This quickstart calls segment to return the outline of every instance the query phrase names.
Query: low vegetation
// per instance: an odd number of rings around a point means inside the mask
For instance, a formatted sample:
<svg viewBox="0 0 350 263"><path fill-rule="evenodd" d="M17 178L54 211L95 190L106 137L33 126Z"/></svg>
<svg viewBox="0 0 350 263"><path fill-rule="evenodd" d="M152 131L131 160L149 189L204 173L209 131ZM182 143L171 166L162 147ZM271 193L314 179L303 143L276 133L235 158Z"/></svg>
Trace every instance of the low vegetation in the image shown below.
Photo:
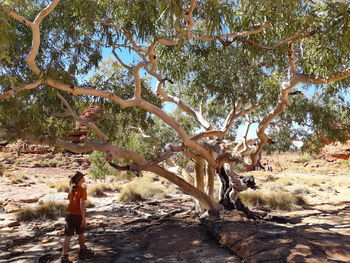
<svg viewBox="0 0 350 263"><path fill-rule="evenodd" d="M342 166L347 167L345 168L350 168L350 158L349 158L345 160L343 160L340 162Z"/></svg>
<svg viewBox="0 0 350 263"><path fill-rule="evenodd" d="M273 210L282 210L289 211L302 209L307 207L307 203L305 199L301 195L297 195L287 192L279 191L275 192L259 191L245 191L240 194L243 203L250 207L259 208L267 208Z"/></svg>
<svg viewBox="0 0 350 263"><path fill-rule="evenodd" d="M23 183L30 178L25 174L19 174L5 173L4 175L8 178L11 184L16 184Z"/></svg>
<svg viewBox="0 0 350 263"><path fill-rule="evenodd" d="M115 191L119 192L121 189L121 187L113 184L109 185L105 183L100 183L102 184L96 184L89 187L88 188L88 194L89 196L98 197L102 197L106 196L105 192L114 191Z"/></svg>
<svg viewBox="0 0 350 263"><path fill-rule="evenodd" d="M89 208L94 208L96 206L95 203L88 199L87 201L86 199L86 207Z"/></svg>
<svg viewBox="0 0 350 263"><path fill-rule="evenodd" d="M69 183L67 182L48 182L46 183L50 188L54 188L59 192L64 192L68 193L70 188Z"/></svg>
<svg viewBox="0 0 350 263"><path fill-rule="evenodd" d="M41 204L37 207L33 208L27 208L21 209L18 213L17 211L16 217L18 221L23 221L44 220L54 220L62 216L66 213L66 205L61 203L49 202L47 203Z"/></svg>
<svg viewBox="0 0 350 263"><path fill-rule="evenodd" d="M154 198L165 198L166 196L165 188L159 184L151 181L153 180L149 177L143 176L145 177L138 178L134 180L123 188L120 195L119 200L123 202L133 202L140 201L145 199Z"/></svg>
<svg viewBox="0 0 350 263"><path fill-rule="evenodd" d="M301 155L298 155L295 161L299 163L305 163L311 161L313 159L312 155L309 154L309 153L305 153Z"/></svg>

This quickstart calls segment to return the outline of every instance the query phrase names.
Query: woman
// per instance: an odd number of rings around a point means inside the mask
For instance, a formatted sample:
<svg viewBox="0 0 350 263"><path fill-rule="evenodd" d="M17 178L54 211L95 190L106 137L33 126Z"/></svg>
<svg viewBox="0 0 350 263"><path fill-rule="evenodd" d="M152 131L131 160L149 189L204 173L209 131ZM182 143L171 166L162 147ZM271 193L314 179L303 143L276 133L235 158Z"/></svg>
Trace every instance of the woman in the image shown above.
<svg viewBox="0 0 350 263"><path fill-rule="evenodd" d="M68 252L72 236L73 236L75 232L78 236L79 246L80 246L79 259L86 259L94 255L94 252L86 247L85 244L84 230L86 227L86 206L85 202L87 199L87 193L86 188L82 186L85 182L84 174L80 172L76 172L74 176L70 179L70 190L68 196L69 204L67 209L65 233L65 238L63 244L61 263L73 263L68 258Z"/></svg>

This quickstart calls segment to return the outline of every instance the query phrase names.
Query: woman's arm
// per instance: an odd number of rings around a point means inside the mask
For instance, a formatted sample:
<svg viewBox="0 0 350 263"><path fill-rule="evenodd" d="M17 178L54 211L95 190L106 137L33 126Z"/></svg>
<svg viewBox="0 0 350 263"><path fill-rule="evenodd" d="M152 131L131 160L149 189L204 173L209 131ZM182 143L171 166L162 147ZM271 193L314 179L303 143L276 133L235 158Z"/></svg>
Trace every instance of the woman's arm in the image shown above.
<svg viewBox="0 0 350 263"><path fill-rule="evenodd" d="M81 227L85 228L86 224L86 204L85 200L82 200L81 198L80 203L80 207L82 218L82 220Z"/></svg>

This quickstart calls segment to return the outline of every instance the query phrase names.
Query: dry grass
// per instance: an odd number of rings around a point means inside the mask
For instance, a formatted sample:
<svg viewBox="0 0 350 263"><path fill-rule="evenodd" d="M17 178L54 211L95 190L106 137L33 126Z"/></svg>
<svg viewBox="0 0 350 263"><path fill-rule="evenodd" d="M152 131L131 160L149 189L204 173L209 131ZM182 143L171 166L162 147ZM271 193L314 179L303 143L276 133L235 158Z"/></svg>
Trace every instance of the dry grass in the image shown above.
<svg viewBox="0 0 350 263"><path fill-rule="evenodd" d="M300 155L299 155L296 157L294 161L298 163L305 163L310 161L314 159L315 158L311 155L307 153L304 154Z"/></svg>
<svg viewBox="0 0 350 263"><path fill-rule="evenodd" d="M67 182L46 182L46 183L50 188L54 188L59 192L64 192L68 193L70 189L69 183Z"/></svg>
<svg viewBox="0 0 350 263"><path fill-rule="evenodd" d="M118 185L114 185L112 184L110 185L105 183L101 183L101 184L92 185L92 186L88 188L88 195L95 197L104 197L106 196L105 192L117 191L118 193L121 189L122 188Z"/></svg>
<svg viewBox="0 0 350 263"><path fill-rule="evenodd" d="M105 191L106 190L104 186L105 185L94 185L88 188L88 194L89 196L98 197L104 197L106 196Z"/></svg>
<svg viewBox="0 0 350 263"><path fill-rule="evenodd" d="M166 196L165 188L160 185L160 184L156 182L151 182L154 180L150 177L144 176L143 177L135 179L135 180L125 186L121 192L119 199L120 201L125 202L133 202L151 198L165 198Z"/></svg>
<svg viewBox="0 0 350 263"><path fill-rule="evenodd" d="M23 183L30 178L25 174L14 174L8 173L4 176L8 177L9 180L11 184L16 184Z"/></svg>
<svg viewBox="0 0 350 263"><path fill-rule="evenodd" d="M86 203L86 208L94 208L95 207L95 203L88 199L87 201L86 199L85 205Z"/></svg>
<svg viewBox="0 0 350 263"><path fill-rule="evenodd" d="M0 152L0 158L3 159L12 159L14 154L11 152Z"/></svg>
<svg viewBox="0 0 350 263"><path fill-rule="evenodd" d="M16 219L19 221L31 221L39 219L40 220L54 220L62 216L66 213L66 205L65 205L61 203L49 202L50 203L45 203L38 206L39 207L31 208L25 208L16 213Z"/></svg>
<svg viewBox="0 0 350 263"><path fill-rule="evenodd" d="M346 159L348 160L341 160L340 163L344 168L350 168L350 158Z"/></svg>
<svg viewBox="0 0 350 263"><path fill-rule="evenodd" d="M240 198L241 198L243 203L244 203L248 206L257 208L266 207L272 210L284 210L286 211L299 210L307 207L307 203L305 199L301 195L297 195L287 192L279 191L275 192L259 191L245 191L240 194Z"/></svg>
<svg viewBox="0 0 350 263"><path fill-rule="evenodd" d="M280 176L274 183L274 184L284 186L289 186L293 185L294 181L294 178L291 178L291 176L283 174L283 175Z"/></svg>

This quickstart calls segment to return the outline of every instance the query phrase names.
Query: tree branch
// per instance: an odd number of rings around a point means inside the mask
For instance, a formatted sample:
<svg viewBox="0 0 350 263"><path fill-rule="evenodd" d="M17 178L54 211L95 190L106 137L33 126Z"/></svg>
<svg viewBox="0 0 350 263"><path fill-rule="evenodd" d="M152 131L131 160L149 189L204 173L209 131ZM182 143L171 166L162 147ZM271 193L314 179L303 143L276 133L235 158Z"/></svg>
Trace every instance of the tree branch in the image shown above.
<svg viewBox="0 0 350 263"><path fill-rule="evenodd" d="M47 5L47 7L40 12L35 19L34 22L31 27L33 36L32 46L27 58L26 61L29 66L35 74L40 75L41 71L35 62L35 59L38 53L40 45L40 25L44 18L51 13L60 1L61 0L53 0L52 2Z"/></svg>
<svg viewBox="0 0 350 263"><path fill-rule="evenodd" d="M139 73L140 69L145 66L145 63L143 62L139 62L136 66L133 71L134 78L135 90L134 95L135 99L141 99L141 94L142 88L141 81Z"/></svg>
<svg viewBox="0 0 350 263"><path fill-rule="evenodd" d="M186 30L188 33L191 32L191 31L195 24L195 22L193 18L193 13L195 9L197 2L197 0L192 0L189 8L185 15L183 15L188 25L187 26Z"/></svg>
<svg viewBox="0 0 350 263"><path fill-rule="evenodd" d="M33 23L29 20L23 16L16 13L17 12L12 11L8 11L7 14L14 19L25 25L29 27L32 27L33 25Z"/></svg>
<svg viewBox="0 0 350 263"><path fill-rule="evenodd" d="M242 32L225 34L212 36L208 35L198 35L194 33L192 33L192 37L195 39L207 41L210 40L219 40L227 38L236 38L244 36L252 35L253 34L257 34L261 32L265 29L269 29L271 25L267 24L262 24L256 29Z"/></svg>
<svg viewBox="0 0 350 263"><path fill-rule="evenodd" d="M224 135L225 134L221 131L215 130L209 130L211 131L206 131L192 137L191 136L191 140L197 141L197 140L208 137L212 137L216 136L217 137L221 140L223 139Z"/></svg>
<svg viewBox="0 0 350 263"><path fill-rule="evenodd" d="M294 58L294 43L292 42L290 42L289 45L288 55L289 61L291 72L293 74L295 74L297 71L297 69Z"/></svg>
<svg viewBox="0 0 350 263"><path fill-rule="evenodd" d="M236 113L239 108L240 110L240 107L239 107L232 109L225 120L222 131L226 136L228 132L233 123L233 121L239 118L244 115L248 114L259 107L261 105L257 104L257 105L253 105L253 106L247 109L241 109L239 113Z"/></svg>
<svg viewBox="0 0 350 263"><path fill-rule="evenodd" d="M268 137L265 133L265 131L268 126L272 121L274 119L278 116L283 112L284 112L289 103L288 95L290 90L294 87L301 82L298 78L298 74L294 74L291 79L292 80L286 81L281 84L282 88L280 95L279 103L277 105L275 109L265 116L263 120L260 123L257 132L257 134L260 140L260 142L257 147L256 151L251 155L252 161L252 165L256 165L258 161L260 155L269 138Z"/></svg>
<svg viewBox="0 0 350 263"><path fill-rule="evenodd" d="M151 71L153 72L157 70L158 64L156 57L155 50L155 46L156 48L157 41L152 42L149 46L147 52L149 60L151 64Z"/></svg>
<svg viewBox="0 0 350 263"><path fill-rule="evenodd" d="M191 116L203 127L207 130L209 130L212 128L211 124L207 121L201 113L194 110L187 105L181 100L179 98L170 96L167 94L166 94L158 85L157 94L162 96L162 101L165 102L170 102L175 104L180 108Z"/></svg>
<svg viewBox="0 0 350 263"><path fill-rule="evenodd" d="M304 28L304 29L300 31L294 35L289 37L286 39L279 42L273 46L265 46L248 39L244 39L239 37L234 38L232 42L231 43L234 41L244 42L249 44L255 47L266 50L274 50L278 48L283 45L287 44L291 42L295 42L301 38L308 37L310 37L316 33L318 29L315 29L309 32L305 33L305 32L307 28Z"/></svg>
<svg viewBox="0 0 350 263"><path fill-rule="evenodd" d="M81 144L76 144L56 138L44 137L40 138L26 133L22 134L22 138L36 144L47 145L55 146L64 148L73 152L82 153L88 153L94 151L104 152L107 153L111 153L114 159L122 158L131 160L138 165L146 163L145 159L137 154L118 147L109 143L93 142L88 142ZM204 203L207 209L218 209L220 204L206 194L190 184L180 177L172 173L157 165L153 165L146 168L145 170L152 172L168 180L178 186L187 194L191 195L202 203Z"/></svg>
<svg viewBox="0 0 350 263"><path fill-rule="evenodd" d="M125 64L117 54L115 50L116 49L116 45L117 44L113 43L112 53L122 67L126 68L128 71L132 71L132 67L129 66Z"/></svg>
<svg viewBox="0 0 350 263"><path fill-rule="evenodd" d="M346 70L334 73L328 76L324 77L319 77L314 75L304 74L300 73L296 74L295 78L299 81L305 83L317 85L327 84L330 83L340 80L344 79L350 76L350 68L347 68Z"/></svg>
<svg viewBox="0 0 350 263"><path fill-rule="evenodd" d="M81 123L89 128L95 132L97 136L98 136L104 141L108 141L108 137L92 122L90 122L78 116L78 115L70 106L63 96L58 93L57 94L57 95L65 107L66 112L73 117L76 121Z"/></svg>
<svg viewBox="0 0 350 263"><path fill-rule="evenodd" d="M42 84L44 82L40 79L33 83L25 85L25 86L10 90L10 91L5 92L2 94L0 94L0 99L6 98L12 95L22 91L24 90L28 90L33 89Z"/></svg>

